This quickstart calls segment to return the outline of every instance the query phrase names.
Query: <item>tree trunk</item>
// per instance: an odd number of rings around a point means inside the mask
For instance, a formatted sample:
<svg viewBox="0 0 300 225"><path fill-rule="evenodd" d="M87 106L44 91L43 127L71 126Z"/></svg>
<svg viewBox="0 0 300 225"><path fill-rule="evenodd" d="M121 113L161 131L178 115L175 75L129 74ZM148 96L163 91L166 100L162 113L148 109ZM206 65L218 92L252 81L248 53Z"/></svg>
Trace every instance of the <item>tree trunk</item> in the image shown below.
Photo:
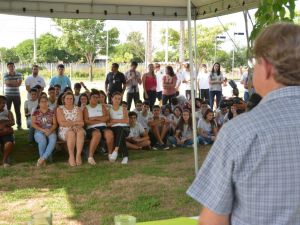
<svg viewBox="0 0 300 225"><path fill-rule="evenodd" d="M91 63L89 63L89 81L92 82L93 80L93 64Z"/></svg>

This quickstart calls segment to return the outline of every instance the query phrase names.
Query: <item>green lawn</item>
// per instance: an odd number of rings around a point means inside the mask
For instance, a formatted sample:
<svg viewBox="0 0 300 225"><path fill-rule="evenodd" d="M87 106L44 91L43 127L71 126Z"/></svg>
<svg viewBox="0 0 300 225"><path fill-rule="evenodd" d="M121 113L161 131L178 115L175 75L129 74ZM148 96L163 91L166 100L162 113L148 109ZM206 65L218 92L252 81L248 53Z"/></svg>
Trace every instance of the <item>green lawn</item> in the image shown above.
<svg viewBox="0 0 300 225"><path fill-rule="evenodd" d="M120 214L130 214L137 217L138 222L186 216L196 216L199 212L201 206L185 194L188 187L194 179L194 162L192 149L179 149L171 151L150 151L130 152L129 164L124 166L119 163L110 164L103 155L97 154L95 158L98 164L93 167L86 164L76 168L70 168L66 163L67 153L62 151L54 153L54 163L49 164L44 168L39 168L35 166L38 156L37 147L27 145L27 131L16 131L16 138L17 142L12 156L14 165L7 169L0 168L0 224L24 224L39 207L46 206L53 214L53 224L113 224L113 216ZM209 150L209 146L200 148L200 158L201 163Z"/></svg>

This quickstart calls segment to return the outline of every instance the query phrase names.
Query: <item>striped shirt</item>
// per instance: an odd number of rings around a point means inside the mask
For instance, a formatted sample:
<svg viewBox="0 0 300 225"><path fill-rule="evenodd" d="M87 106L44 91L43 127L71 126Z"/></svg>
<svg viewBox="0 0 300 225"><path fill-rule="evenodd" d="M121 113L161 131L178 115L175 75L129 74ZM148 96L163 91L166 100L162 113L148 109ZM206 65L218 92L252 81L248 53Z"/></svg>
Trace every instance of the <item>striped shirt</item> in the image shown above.
<svg viewBox="0 0 300 225"><path fill-rule="evenodd" d="M222 128L216 140L194 182L187 192L190 196L214 212L221 215L231 215L231 225L287 225L300 224L300 121L299 117L300 107L300 86L291 86L278 89L265 96L258 106L251 111L243 114L226 123Z"/></svg>
<svg viewBox="0 0 300 225"><path fill-rule="evenodd" d="M19 87L12 87L5 85L4 95L7 96L19 96L20 94ZM5 73L4 76L4 82L9 81L13 81L22 80L22 74L16 72L14 75L10 75L9 73Z"/></svg>

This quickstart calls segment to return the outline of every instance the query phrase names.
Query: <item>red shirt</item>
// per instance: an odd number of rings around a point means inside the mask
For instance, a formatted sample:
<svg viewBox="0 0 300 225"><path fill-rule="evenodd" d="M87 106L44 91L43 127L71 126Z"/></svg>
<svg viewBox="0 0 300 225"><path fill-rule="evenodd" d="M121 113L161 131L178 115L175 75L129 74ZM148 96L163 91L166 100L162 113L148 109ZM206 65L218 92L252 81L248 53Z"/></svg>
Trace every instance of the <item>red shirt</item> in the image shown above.
<svg viewBox="0 0 300 225"><path fill-rule="evenodd" d="M146 75L145 82L145 87L146 91L156 91L157 84L156 77L154 76L150 76Z"/></svg>
<svg viewBox="0 0 300 225"><path fill-rule="evenodd" d="M176 90L175 88L177 81L177 77L176 75L172 77L169 75L164 75L162 79L163 81L163 89L162 94L165 95L172 95L176 94ZM167 83L168 87L165 86Z"/></svg>

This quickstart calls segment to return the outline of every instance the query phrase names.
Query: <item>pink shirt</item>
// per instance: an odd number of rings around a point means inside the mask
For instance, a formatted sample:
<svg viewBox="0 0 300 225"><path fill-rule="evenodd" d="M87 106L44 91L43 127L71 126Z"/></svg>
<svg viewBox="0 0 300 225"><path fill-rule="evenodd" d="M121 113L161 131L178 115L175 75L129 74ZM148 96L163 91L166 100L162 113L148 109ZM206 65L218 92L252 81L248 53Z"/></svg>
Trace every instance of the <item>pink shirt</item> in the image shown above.
<svg viewBox="0 0 300 225"><path fill-rule="evenodd" d="M175 88L177 80L177 76L175 74L172 78L171 76L166 74L167 75L164 75L162 79L163 83L163 89L162 94L165 95L172 95L176 94L176 90Z"/></svg>

